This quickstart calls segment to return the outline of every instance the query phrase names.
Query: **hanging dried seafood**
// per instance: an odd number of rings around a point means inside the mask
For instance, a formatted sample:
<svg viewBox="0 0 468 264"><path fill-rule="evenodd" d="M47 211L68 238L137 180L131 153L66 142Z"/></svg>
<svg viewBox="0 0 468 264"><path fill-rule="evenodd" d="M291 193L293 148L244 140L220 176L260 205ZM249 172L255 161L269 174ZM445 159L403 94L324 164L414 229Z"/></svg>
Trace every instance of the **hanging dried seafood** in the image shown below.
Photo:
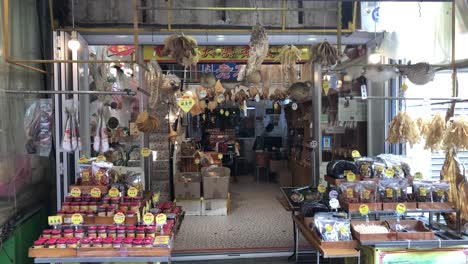
<svg viewBox="0 0 468 264"><path fill-rule="evenodd" d="M248 90L248 97L251 99L255 98L256 95L259 94L258 90L255 86L251 86Z"/></svg>
<svg viewBox="0 0 468 264"><path fill-rule="evenodd" d="M226 90L224 93L224 97L226 102L229 102L233 100L232 96L233 97L231 90Z"/></svg>
<svg viewBox="0 0 468 264"><path fill-rule="evenodd" d="M426 132L425 136L426 140L425 149L429 149L432 151L440 150L442 146L442 143L444 134L446 127L445 116L441 115L443 114L437 113L431 120L431 121L427 123L425 131Z"/></svg>
<svg viewBox="0 0 468 264"><path fill-rule="evenodd" d="M217 108L218 104L216 100L212 100L214 101L209 101L207 107L210 111L213 111Z"/></svg>
<svg viewBox="0 0 468 264"><path fill-rule="evenodd" d="M207 107L206 101L204 100L200 100L198 104L199 104L200 109L204 112Z"/></svg>
<svg viewBox="0 0 468 264"><path fill-rule="evenodd" d="M180 36L175 34L168 37L164 40L164 47L163 52L162 50L163 55L167 55L175 59L177 63L185 67L188 67L197 64L199 59L199 54L197 41L193 37L182 35Z"/></svg>
<svg viewBox="0 0 468 264"><path fill-rule="evenodd" d="M211 72L205 72L200 75L200 85L206 88L210 88L214 87L216 83L216 79L213 73Z"/></svg>
<svg viewBox="0 0 468 264"><path fill-rule="evenodd" d="M144 133L154 133L159 127L159 120L155 117L148 114L148 112L144 111L139 114L135 123L138 130Z"/></svg>
<svg viewBox="0 0 468 264"><path fill-rule="evenodd" d="M286 45L281 48L278 56L276 60L277 61L282 65L283 80L287 78L289 83L292 83L296 81L296 73L295 66L298 60L299 61L300 61L302 52L295 46L293 45Z"/></svg>
<svg viewBox="0 0 468 264"><path fill-rule="evenodd" d="M235 102L239 104L241 104L248 99L248 96L246 92L242 89L236 93L235 96Z"/></svg>
<svg viewBox="0 0 468 264"><path fill-rule="evenodd" d="M159 98L159 91L160 87L162 84L163 80L163 76L162 71L159 65L156 60L152 59L148 64L147 62L147 71L145 71L145 78L146 88L149 89L150 93L149 101L149 105L151 108L155 108Z"/></svg>
<svg viewBox="0 0 468 264"><path fill-rule="evenodd" d="M331 66L336 64L339 58L338 52L336 48L332 45L326 41L317 44L311 47L311 60L312 62L321 64L323 66Z"/></svg>
<svg viewBox="0 0 468 264"><path fill-rule="evenodd" d="M406 112L399 112L392 120L389 125L389 134L387 140L390 144L408 143L412 146L420 142L420 137L418 129L415 123L411 118Z"/></svg>
<svg viewBox="0 0 468 264"><path fill-rule="evenodd" d="M189 92L185 93L187 94L193 99L195 103L191 109L190 108L190 113L194 116L198 115L202 113L204 109L202 109L199 103L200 102L198 96L196 92L189 91Z"/></svg>
<svg viewBox="0 0 468 264"><path fill-rule="evenodd" d="M416 119L416 124L421 135L421 137L426 138L426 136L428 132L429 127L428 126L428 121L425 120L421 117L420 117Z"/></svg>
<svg viewBox="0 0 468 264"><path fill-rule="evenodd" d="M287 92L283 90L279 89L281 88L276 88L274 92L270 95L270 100L275 101L283 100L286 99L287 95Z"/></svg>
<svg viewBox="0 0 468 264"><path fill-rule="evenodd" d="M417 63L412 65L409 63L408 65L398 66L397 67L401 74L405 76L414 84L418 85L422 85L426 84L434 79L435 73L435 72L433 68L430 64L421 62L422 63Z"/></svg>
<svg viewBox="0 0 468 264"><path fill-rule="evenodd" d="M288 90L291 99L298 101L305 99L306 97L310 95L310 92L313 86L313 84L309 81L305 81L307 82L297 82L292 84Z"/></svg>
<svg viewBox="0 0 468 264"><path fill-rule="evenodd" d="M448 150L453 148L457 149L464 150L468 149L468 121L464 116L459 116L448 123L446 131L444 135L443 142L444 147Z"/></svg>
<svg viewBox="0 0 468 264"><path fill-rule="evenodd" d="M249 44L250 49L249 50L249 58L247 63L245 75L246 75L248 80L250 75L255 74L261 69L261 65L266 57L268 53L269 46L268 39L265 28L258 23L253 27ZM256 76L253 80L257 80Z"/></svg>
<svg viewBox="0 0 468 264"><path fill-rule="evenodd" d="M268 99L269 95L269 87L263 86L261 94L261 99Z"/></svg>
<svg viewBox="0 0 468 264"><path fill-rule="evenodd" d="M217 82L216 80L215 89L216 94L220 94L224 93L225 90L220 81L218 80Z"/></svg>
<svg viewBox="0 0 468 264"><path fill-rule="evenodd" d="M162 91L169 92L171 92L179 89L181 85L181 81L180 78L173 74L167 73L169 74L164 75L161 86Z"/></svg>
<svg viewBox="0 0 468 264"><path fill-rule="evenodd" d="M252 74L247 75L247 82L251 84L258 84L262 81L261 76L261 75L260 71L255 71L251 73Z"/></svg>

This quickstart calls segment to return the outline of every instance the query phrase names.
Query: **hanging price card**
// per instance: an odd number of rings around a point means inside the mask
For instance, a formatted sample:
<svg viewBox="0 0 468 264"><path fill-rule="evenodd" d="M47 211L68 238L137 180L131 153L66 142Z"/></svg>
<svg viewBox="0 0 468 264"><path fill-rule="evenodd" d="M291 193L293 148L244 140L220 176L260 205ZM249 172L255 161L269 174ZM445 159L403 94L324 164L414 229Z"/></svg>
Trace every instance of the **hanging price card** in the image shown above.
<svg viewBox="0 0 468 264"><path fill-rule="evenodd" d="M416 172L414 175L414 179L422 179L423 177L422 173L420 172Z"/></svg>
<svg viewBox="0 0 468 264"><path fill-rule="evenodd" d="M325 193L326 189L326 186L322 184L319 184L317 187L318 192L321 193Z"/></svg>
<svg viewBox="0 0 468 264"><path fill-rule="evenodd" d="M82 179L84 182L88 182L90 179L90 172L86 170L84 171L83 171L81 175L82 177Z"/></svg>
<svg viewBox="0 0 468 264"><path fill-rule="evenodd" d="M401 203L399 203L396 208L396 210L397 214L402 215L404 215L407 209L405 204Z"/></svg>
<svg viewBox="0 0 468 264"><path fill-rule="evenodd" d="M152 225L154 222L155 218L153 214L151 213L146 213L145 215L144 213L143 219L143 223L146 225Z"/></svg>
<svg viewBox="0 0 468 264"><path fill-rule="evenodd" d="M356 179L356 175L352 172L348 172L346 175L347 181L352 182L354 182Z"/></svg>
<svg viewBox="0 0 468 264"><path fill-rule="evenodd" d="M118 224L119 225L124 223L125 221L125 214L121 213L123 212L119 212L115 214L113 219L115 224Z"/></svg>
<svg viewBox="0 0 468 264"><path fill-rule="evenodd" d="M83 223L83 216L80 214L76 213L71 216L71 223L74 225L79 225Z"/></svg>
<svg viewBox="0 0 468 264"><path fill-rule="evenodd" d="M73 197L77 197L81 196L81 192L80 188L76 187L73 187L70 191L70 195Z"/></svg>
<svg viewBox="0 0 468 264"><path fill-rule="evenodd" d="M101 197L101 190L99 188L95 187L93 188L92 188L90 192L91 196L92 197L97 198Z"/></svg>
<svg viewBox="0 0 468 264"><path fill-rule="evenodd" d="M193 98L191 96L187 95L183 95L182 98L180 98L178 102L178 106L186 113L190 111L195 104L195 102Z"/></svg>
<svg viewBox="0 0 468 264"><path fill-rule="evenodd" d="M293 103L291 106L292 110L296 111L298 108L298 107L297 103Z"/></svg>
<svg viewBox="0 0 468 264"><path fill-rule="evenodd" d="M48 223L50 226L61 225L62 225L63 221L63 217L61 216L48 216Z"/></svg>
<svg viewBox="0 0 468 264"><path fill-rule="evenodd" d="M194 161L194 163L198 165L199 163L200 165L200 159L196 158Z"/></svg>
<svg viewBox="0 0 468 264"><path fill-rule="evenodd" d="M117 188L113 187L110 189L109 189L108 193L110 197L114 198L119 196L120 192Z"/></svg>
<svg viewBox="0 0 468 264"><path fill-rule="evenodd" d="M127 195L130 197L136 197L138 194L138 190L134 187L130 187L127 192Z"/></svg>
<svg viewBox="0 0 468 264"><path fill-rule="evenodd" d="M395 172L392 168L388 168L387 170L386 168L385 175L385 176L389 178L393 178L395 174Z"/></svg>
<svg viewBox="0 0 468 264"><path fill-rule="evenodd" d="M166 215L161 213L162 214L158 214L156 217L156 222L158 225L162 225L166 224L167 218L167 216Z"/></svg>
<svg viewBox="0 0 468 264"><path fill-rule="evenodd" d="M276 101L273 106L275 110L279 108L279 105Z"/></svg>
<svg viewBox="0 0 468 264"><path fill-rule="evenodd" d="M362 204L359 206L359 210L360 214L364 216L368 214L369 212L369 208L367 204Z"/></svg>
<svg viewBox="0 0 468 264"><path fill-rule="evenodd" d="M105 162L106 161L106 157L103 155L99 155L96 159L97 162Z"/></svg>
<svg viewBox="0 0 468 264"><path fill-rule="evenodd" d="M360 158L361 156L360 152L357 150L353 150L351 154L352 158Z"/></svg>
<svg viewBox="0 0 468 264"><path fill-rule="evenodd" d="M141 151L141 155L144 157L149 157L152 153L152 151L148 148L142 148Z"/></svg>
<svg viewBox="0 0 468 264"><path fill-rule="evenodd" d="M83 155L83 156L80 157L78 161L79 164L88 163L89 161L87 157Z"/></svg>
<svg viewBox="0 0 468 264"><path fill-rule="evenodd" d="M229 111L225 111L225 115L227 118L230 114L230 112Z"/></svg>

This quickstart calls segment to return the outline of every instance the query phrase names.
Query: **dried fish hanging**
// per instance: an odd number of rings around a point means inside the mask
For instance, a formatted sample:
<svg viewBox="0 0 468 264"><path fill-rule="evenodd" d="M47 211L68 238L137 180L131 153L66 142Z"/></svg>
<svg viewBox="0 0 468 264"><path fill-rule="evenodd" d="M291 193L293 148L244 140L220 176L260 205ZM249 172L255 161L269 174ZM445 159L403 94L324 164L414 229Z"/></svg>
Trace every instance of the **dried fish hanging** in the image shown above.
<svg viewBox="0 0 468 264"><path fill-rule="evenodd" d="M250 49L249 50L249 58L247 63L245 75L248 81L252 83L259 83L261 78L260 72L262 64L268 53L269 46L268 41L268 37L265 29L257 20L257 24L253 28L249 44Z"/></svg>
<svg viewBox="0 0 468 264"><path fill-rule="evenodd" d="M325 40L324 41L313 46L312 47L310 52L311 52L310 56L312 62L321 64L323 66L331 66L336 64L339 59L339 55L337 49L332 45Z"/></svg>
<svg viewBox="0 0 468 264"><path fill-rule="evenodd" d="M302 52L295 46L293 45L284 45L281 49L278 56L276 60L277 61L282 65L283 79L283 85L286 86L284 82L285 79L288 79L288 83L293 83L297 80L296 76L296 72L295 68L297 61L300 61Z"/></svg>
<svg viewBox="0 0 468 264"><path fill-rule="evenodd" d="M163 77L162 70L156 60L152 59L147 65L148 71L145 72L145 79L146 87L150 90L149 105L150 108L155 108L157 104L159 98L159 94L160 86L162 85Z"/></svg>
<svg viewBox="0 0 468 264"><path fill-rule="evenodd" d="M65 126L65 130L63 134L62 145L63 151L70 152L81 149L81 140L79 130L77 111L72 101L67 101L68 106L65 107L65 111L67 115Z"/></svg>
<svg viewBox="0 0 468 264"><path fill-rule="evenodd" d="M429 122L423 118L421 117L420 117L416 119L416 124L420 133L422 138L426 138L426 136L428 133L428 128L429 130L428 124Z"/></svg>
<svg viewBox="0 0 468 264"><path fill-rule="evenodd" d="M443 137L443 145L445 149L449 150L453 148L460 150L468 150L468 121L464 116L459 116L448 123L446 131Z"/></svg>
<svg viewBox="0 0 468 264"><path fill-rule="evenodd" d="M418 129L415 123L411 118L406 112L399 112L392 120L389 125L389 134L387 140L390 144L408 143L412 146L420 142L420 137Z"/></svg>
<svg viewBox="0 0 468 264"><path fill-rule="evenodd" d="M439 113L432 118L430 122L427 123L425 130L425 136L426 140L425 149L429 149L432 151L436 151L441 149L444 133L446 129L446 125L445 118L446 117Z"/></svg>
<svg viewBox="0 0 468 264"><path fill-rule="evenodd" d="M189 36L182 35L180 36L175 34L168 37L164 40L164 45L163 54L168 55L176 60L177 63L185 67L188 67L192 65L197 65L199 58L199 53L197 41L193 37Z"/></svg>
<svg viewBox="0 0 468 264"><path fill-rule="evenodd" d="M159 121L156 117L149 115L147 111L142 111L138 116L135 122L136 126L138 130L144 133L152 133L156 132L159 127L160 126Z"/></svg>

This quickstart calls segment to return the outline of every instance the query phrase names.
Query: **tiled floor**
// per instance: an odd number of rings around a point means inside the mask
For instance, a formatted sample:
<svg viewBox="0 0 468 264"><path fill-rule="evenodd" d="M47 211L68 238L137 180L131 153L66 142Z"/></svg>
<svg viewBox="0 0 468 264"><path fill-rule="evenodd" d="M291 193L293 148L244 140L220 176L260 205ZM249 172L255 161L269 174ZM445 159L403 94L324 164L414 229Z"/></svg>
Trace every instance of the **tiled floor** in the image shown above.
<svg viewBox="0 0 468 264"><path fill-rule="evenodd" d="M279 185L273 183L261 182L257 185L251 176L239 177L239 183L231 183L231 190L232 204L231 213L227 216L186 216L183 222L180 230L176 237L175 244L176 251L185 251L205 249L226 249L261 248L265 249L270 248L293 248L292 222L290 213L285 211L278 202L275 197L279 194Z"/></svg>

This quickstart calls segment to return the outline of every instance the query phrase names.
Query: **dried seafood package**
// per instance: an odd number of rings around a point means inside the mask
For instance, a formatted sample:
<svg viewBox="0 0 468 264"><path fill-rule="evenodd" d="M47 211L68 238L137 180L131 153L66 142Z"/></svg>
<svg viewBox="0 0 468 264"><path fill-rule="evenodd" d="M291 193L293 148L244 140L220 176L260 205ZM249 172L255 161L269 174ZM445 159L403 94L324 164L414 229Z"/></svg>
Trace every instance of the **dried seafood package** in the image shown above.
<svg viewBox="0 0 468 264"><path fill-rule="evenodd" d="M250 49L249 50L249 58L247 63L246 70L245 74L248 79L252 74L256 74L260 75L259 70L260 72L261 65L266 57L268 53L269 46L268 41L268 37L265 29L261 24L256 24L253 28L249 44Z"/></svg>
<svg viewBox="0 0 468 264"><path fill-rule="evenodd" d="M311 58L312 62L321 64L323 66L331 66L336 64L339 59L339 57L337 49L327 41L324 41L320 43L313 46L312 45L311 52Z"/></svg>
<svg viewBox="0 0 468 264"><path fill-rule="evenodd" d="M199 58L199 54L197 41L193 37L182 35L180 36L175 34L168 37L164 40L164 45L163 54L171 57L176 60L177 63L185 67L188 67L192 65L197 65Z"/></svg>
<svg viewBox="0 0 468 264"><path fill-rule="evenodd" d="M349 220L335 217L331 214L327 213L316 213L314 219L314 225L316 229L320 235L322 241L332 242L337 241L343 241L352 240L350 224Z"/></svg>
<svg viewBox="0 0 468 264"><path fill-rule="evenodd" d="M427 182L421 181L419 182L414 182L413 186L414 186L415 197L417 202L432 202L432 197L433 183L431 182Z"/></svg>
<svg viewBox="0 0 468 264"><path fill-rule="evenodd" d="M448 202L449 193L450 189L450 185L446 182L439 182L433 184L433 189L432 194L433 202L442 202L440 203Z"/></svg>
<svg viewBox="0 0 468 264"><path fill-rule="evenodd" d="M372 166L373 178L383 178L385 172L386 166L385 162L381 161L379 159L375 161L374 162Z"/></svg>
<svg viewBox="0 0 468 264"><path fill-rule="evenodd" d="M428 122L427 127L425 131L425 136L426 140L425 149L429 149L432 151L436 151L441 149L442 145L443 138L446 127L445 117L440 113L438 113L432 118L430 122Z"/></svg>
<svg viewBox="0 0 468 264"><path fill-rule="evenodd" d="M360 175L364 178L371 178L373 175L372 166L374 162L373 158L363 157L355 160L356 165L358 169Z"/></svg>
<svg viewBox="0 0 468 264"><path fill-rule="evenodd" d="M26 111L24 119L24 127L26 135L27 141L25 147L28 154L38 154L41 156L49 156L52 144L53 104L51 99L39 99L39 100L32 102Z"/></svg>
<svg viewBox="0 0 468 264"><path fill-rule="evenodd" d="M375 203L376 201L376 194L377 186L375 182L371 181L360 181L357 186L359 194L360 202L365 203Z"/></svg>
<svg viewBox="0 0 468 264"><path fill-rule="evenodd" d="M411 118L406 112L399 112L393 119L389 125L389 134L387 139L386 139L389 143L393 144L408 143L412 146L420 142L420 136L419 131L415 123Z"/></svg>
<svg viewBox="0 0 468 264"><path fill-rule="evenodd" d="M93 184L100 185L108 185L110 177L109 177L113 164L109 162L93 162L92 165L92 178L91 180Z"/></svg>
<svg viewBox="0 0 468 264"><path fill-rule="evenodd" d="M406 202L408 199L407 194L407 190L410 186L407 180L405 179L399 179L398 183L399 184L395 186L396 201L399 202Z"/></svg>
<svg viewBox="0 0 468 264"><path fill-rule="evenodd" d="M353 182L343 182L340 186L341 195L341 199L346 202L349 203L355 203L359 202L359 193L356 189L357 183Z"/></svg>
<svg viewBox="0 0 468 264"><path fill-rule="evenodd" d="M379 188L378 186L380 201L383 202L396 202L397 200L397 194L396 189L398 188L399 184L398 180L396 179L384 179L379 182Z"/></svg>

